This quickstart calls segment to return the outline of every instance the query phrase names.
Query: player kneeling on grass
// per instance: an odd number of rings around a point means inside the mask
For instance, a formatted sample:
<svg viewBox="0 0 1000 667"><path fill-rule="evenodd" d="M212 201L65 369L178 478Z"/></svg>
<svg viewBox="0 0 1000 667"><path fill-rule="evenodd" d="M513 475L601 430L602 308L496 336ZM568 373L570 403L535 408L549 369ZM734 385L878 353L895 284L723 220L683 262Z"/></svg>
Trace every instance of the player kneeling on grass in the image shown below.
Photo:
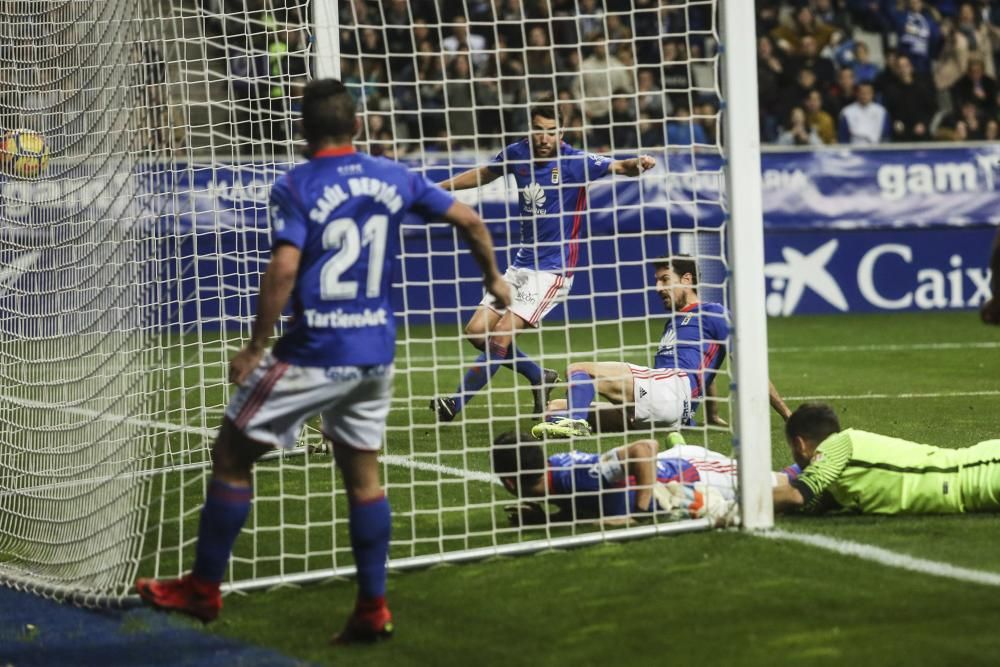
<svg viewBox="0 0 1000 667"><path fill-rule="evenodd" d="M796 462L802 467L802 473L788 484L774 487L775 511L803 510L817 512L841 509L874 514L913 514L979 512L1000 512L1000 440L985 441L970 447L955 449L936 447L854 429L841 430L838 417L830 406L820 403L806 403L794 411L786 423L786 439Z"/></svg>
<svg viewBox="0 0 1000 667"><path fill-rule="evenodd" d="M302 101L302 125L312 158L277 180L271 191L272 255L261 283L257 315L250 341L230 361L229 380L241 386L228 405L222 427L213 447L213 471L201 517L195 561L190 575L169 581L138 579L135 585L140 596L155 607L189 614L207 622L217 617L222 605L220 589L234 543L250 511L252 464L274 447L292 448L304 422L320 414L324 434L333 444L334 457L342 475L349 505L349 531L357 570L358 596L354 612L334 642L372 641L392 635L392 617L385 601L386 565L391 529L390 507L380 484L378 456L390 407L395 346L395 326L390 297L393 266L399 253L399 227L407 212L441 217L461 230L485 276L485 287L502 305L510 302L509 288L496 268L490 237L481 218L470 208L399 163L356 153L350 142L360 128L351 94L339 80L317 80L307 84ZM264 351L287 301L291 300L295 317L271 352Z"/></svg>
<svg viewBox="0 0 1000 667"><path fill-rule="evenodd" d="M548 406L548 418L531 429L534 436L567 437L589 435L592 430L621 431L636 426L656 425L668 428L690 423L701 399L713 395L716 373L725 360L730 331L728 313L723 304L699 301L697 270L694 257L678 255L653 261L656 292L669 316L663 330L652 368L622 362L580 362L572 364L567 368L568 386L567 400L552 400ZM773 409L786 419L790 412L773 385L769 384L770 401ZM713 401L706 403L706 418L710 424L727 425L715 414ZM598 394L612 405L592 403Z"/></svg>
<svg viewBox="0 0 1000 667"><path fill-rule="evenodd" d="M509 507L508 515L514 525L526 525L557 521L640 518L655 512L666 513L670 519L709 517L724 525L734 517L736 495L737 461L701 446L685 445L679 433L670 434L669 441L674 446L660 453L657 440L646 439L613 449L603 455L572 450L546 457L542 442L530 438L519 440L516 432L508 432L496 437L492 451L493 468L507 490L520 499L540 498L556 506L557 511L550 516L540 504L530 501ZM794 465L774 475L773 484L785 486L799 471Z"/></svg>

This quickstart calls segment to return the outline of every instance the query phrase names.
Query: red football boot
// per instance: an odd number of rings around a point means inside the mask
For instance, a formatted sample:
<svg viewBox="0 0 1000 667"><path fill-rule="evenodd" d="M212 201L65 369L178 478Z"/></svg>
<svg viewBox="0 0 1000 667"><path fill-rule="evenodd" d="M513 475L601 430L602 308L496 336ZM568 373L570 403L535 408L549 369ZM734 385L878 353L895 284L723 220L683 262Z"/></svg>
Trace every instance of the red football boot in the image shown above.
<svg viewBox="0 0 1000 667"><path fill-rule="evenodd" d="M341 631L333 636L331 643L337 645L342 645L360 643L372 643L390 638L394 632L394 626L391 613L383 598L369 601L358 600L354 611Z"/></svg>
<svg viewBox="0 0 1000 667"><path fill-rule="evenodd" d="M161 580L142 578L136 580L135 586L140 597L155 608L187 614L207 623L218 617L223 604L218 585L198 580L189 574L179 579Z"/></svg>

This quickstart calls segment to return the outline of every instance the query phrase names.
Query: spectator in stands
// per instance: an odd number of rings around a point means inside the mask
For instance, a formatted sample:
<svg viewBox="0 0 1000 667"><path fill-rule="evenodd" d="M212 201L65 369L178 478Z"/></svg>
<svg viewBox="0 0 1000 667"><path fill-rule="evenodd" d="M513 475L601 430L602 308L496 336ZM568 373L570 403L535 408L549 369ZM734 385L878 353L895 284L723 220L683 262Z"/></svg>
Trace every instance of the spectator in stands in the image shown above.
<svg viewBox="0 0 1000 667"><path fill-rule="evenodd" d="M799 70L806 68L811 69L816 76L818 85L825 89L834 83L835 69L832 61L828 58L819 55L816 40L812 35L803 35L799 41L799 48L794 56L789 59L789 74L796 77Z"/></svg>
<svg viewBox="0 0 1000 667"><path fill-rule="evenodd" d="M556 93L554 76L555 70L552 60L552 49L549 41L548 32L540 26L535 26L528 32L525 60L526 71L528 76L528 85L529 93L532 99L538 99L545 97L552 99Z"/></svg>
<svg viewBox="0 0 1000 667"><path fill-rule="evenodd" d="M802 146L821 146L823 142L817 133L815 128L808 125L806 121L806 115L802 108L797 106L792 108L789 116L787 128L780 133L776 142L778 145L791 146L795 145Z"/></svg>
<svg viewBox="0 0 1000 667"><path fill-rule="evenodd" d="M718 115L719 111L717 104L711 101L704 100L696 105L695 110L695 120L700 124L704 131L706 143L713 144L717 142Z"/></svg>
<svg viewBox="0 0 1000 667"><path fill-rule="evenodd" d="M958 107L967 102L972 102L978 107L980 112L987 115L992 115L995 111L998 88L995 79L986 75L983 62L979 59L969 59L967 74L957 81L951 89L951 94L953 105Z"/></svg>
<svg viewBox="0 0 1000 667"><path fill-rule="evenodd" d="M872 145L881 143L890 137L890 118L885 108L880 104L874 101L874 86L870 83L862 83L857 86L857 100L843 109L839 117L838 132L838 138L841 143L856 145Z"/></svg>
<svg viewBox="0 0 1000 667"><path fill-rule="evenodd" d="M665 115L664 102L665 96L657 84L654 70L644 68L639 70L637 80L637 105L639 115L644 114L653 119L662 119Z"/></svg>
<svg viewBox="0 0 1000 667"><path fill-rule="evenodd" d="M482 35L470 32L466 17L460 14L453 17L449 29L450 34L443 39L441 43L442 49L446 52L451 53L466 51L470 53L473 61L477 67L482 66L490 57L490 53L486 52L487 41Z"/></svg>
<svg viewBox="0 0 1000 667"><path fill-rule="evenodd" d="M843 3L836 3L832 0L812 0L811 5L814 14L817 21L834 29L834 33L831 38L831 43L835 43L839 39L846 35L850 34L850 29L851 22Z"/></svg>
<svg viewBox="0 0 1000 667"><path fill-rule="evenodd" d="M559 90L558 98L559 102L559 112L563 130L563 140L576 148L584 149L583 116L578 96L569 90ZM662 138L658 145L662 145Z"/></svg>
<svg viewBox="0 0 1000 667"><path fill-rule="evenodd" d="M936 95L926 77L917 77L908 56L899 55L896 64L896 75L888 81L883 92L883 102L892 120L892 141L924 141L930 138L930 124L937 110Z"/></svg>
<svg viewBox="0 0 1000 667"><path fill-rule="evenodd" d="M593 53L581 62L581 80L585 113L590 124L595 130L594 144L599 145L608 145L610 137L607 128L610 118L611 108L611 91L620 89L630 93L635 92L631 73L615 55L607 53L607 42L602 39L594 44Z"/></svg>
<svg viewBox="0 0 1000 667"><path fill-rule="evenodd" d="M445 98L447 111L448 135L451 140L452 146L459 149L473 147L476 139L474 102L470 57L466 51L459 51L452 58L448 66L447 77L445 85Z"/></svg>
<svg viewBox="0 0 1000 667"><path fill-rule="evenodd" d="M931 61L941 49L941 37L939 25L925 5L923 0L898 0L898 2L890 2L886 7L886 15L892 30L895 34L898 41L897 47L900 53L909 57L915 71L922 75L931 73Z"/></svg>
<svg viewBox="0 0 1000 667"><path fill-rule="evenodd" d="M783 92L782 106L777 109L781 117L787 118L791 108L807 98L812 91L817 90L817 82L816 77L812 70L807 68L802 68L798 73L794 81Z"/></svg>
<svg viewBox="0 0 1000 667"><path fill-rule="evenodd" d="M958 141L985 140L991 129L995 137L995 128L989 128L990 122L996 124L995 120L987 121L978 106L970 100L966 100L955 110L946 115L941 121L934 136L938 141Z"/></svg>
<svg viewBox="0 0 1000 667"><path fill-rule="evenodd" d="M664 146L664 124L662 119L654 119L644 114L639 117L639 137L640 147L644 149L648 148Z"/></svg>
<svg viewBox="0 0 1000 667"><path fill-rule="evenodd" d="M667 146L688 146L694 144L708 144L703 125L693 121L688 106L679 106L675 108L674 115L667 120L666 129Z"/></svg>
<svg viewBox="0 0 1000 667"><path fill-rule="evenodd" d="M604 23L604 12L596 0L580 0L577 18L577 28L578 34L582 42L594 41L603 33Z"/></svg>
<svg viewBox="0 0 1000 667"><path fill-rule="evenodd" d="M828 45L835 31L832 27L826 25L816 19L812 11L808 5L804 5L794 12L792 17L771 31L771 36L775 41L776 45L785 52L791 54L798 52L801 46L801 39L805 36L812 36L815 40L818 52Z"/></svg>
<svg viewBox="0 0 1000 667"><path fill-rule="evenodd" d="M969 51L968 41L963 33L955 29L954 23L950 19L946 19L941 23L942 41L942 47L932 66L933 79L936 89L940 91L949 91L965 73L968 69Z"/></svg>
<svg viewBox="0 0 1000 667"><path fill-rule="evenodd" d="M808 127L815 131L817 135L824 144L831 144L836 143L836 133L833 118L823 109L823 99L821 93L816 89L809 91L804 100L804 113Z"/></svg>
<svg viewBox="0 0 1000 667"><path fill-rule="evenodd" d="M970 59L978 59L982 61L986 76L996 79L996 72L994 60L995 39L993 32L977 13L973 3L965 2L960 5L955 26L956 31L964 36L968 46L968 54Z"/></svg>
<svg viewBox="0 0 1000 667"><path fill-rule="evenodd" d="M854 56L851 68L854 73L854 79L857 84L874 81L879 72L879 67L870 61L870 51L868 46L865 42L859 41L854 45Z"/></svg>
<svg viewBox="0 0 1000 667"><path fill-rule="evenodd" d="M675 107L681 104L689 105L688 92L691 82L690 64L687 58L683 43L673 39L664 39L661 44L662 52L662 61L661 80L663 88L671 105Z"/></svg>
<svg viewBox="0 0 1000 667"><path fill-rule="evenodd" d="M758 86L758 95L761 136L764 141L773 140L776 136L779 119L775 113L780 101L782 83L785 73L781 52L775 49L770 38L766 35L758 38L757 64Z"/></svg>
<svg viewBox="0 0 1000 667"><path fill-rule="evenodd" d="M638 142L637 117L635 107L635 98L622 90L616 90L612 103L612 150L617 151L638 148Z"/></svg>
<svg viewBox="0 0 1000 667"><path fill-rule="evenodd" d="M856 94L856 84L854 70L849 67L844 67L837 72L836 81L834 85L829 89L829 93L827 97L827 107L830 111L833 117L839 117L840 111L855 100Z"/></svg>

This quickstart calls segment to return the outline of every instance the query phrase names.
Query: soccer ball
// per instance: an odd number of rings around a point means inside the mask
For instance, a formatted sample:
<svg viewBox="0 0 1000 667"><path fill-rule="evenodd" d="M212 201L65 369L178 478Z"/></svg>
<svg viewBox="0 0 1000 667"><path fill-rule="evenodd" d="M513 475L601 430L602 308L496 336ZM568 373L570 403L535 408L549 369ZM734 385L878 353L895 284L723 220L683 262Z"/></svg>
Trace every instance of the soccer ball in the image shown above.
<svg viewBox="0 0 1000 667"><path fill-rule="evenodd" d="M0 167L6 174L22 178L34 178L40 176L46 169L49 158L49 148L44 136L32 130L18 129L7 132L0 143Z"/></svg>

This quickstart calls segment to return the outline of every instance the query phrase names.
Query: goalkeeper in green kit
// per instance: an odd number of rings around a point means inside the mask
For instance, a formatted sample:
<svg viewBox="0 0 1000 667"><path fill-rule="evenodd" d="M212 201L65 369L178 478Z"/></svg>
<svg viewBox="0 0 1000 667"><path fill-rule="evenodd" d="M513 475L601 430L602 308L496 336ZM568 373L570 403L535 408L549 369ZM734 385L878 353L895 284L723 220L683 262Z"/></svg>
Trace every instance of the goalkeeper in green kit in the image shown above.
<svg viewBox="0 0 1000 667"><path fill-rule="evenodd" d="M826 404L808 403L800 406L786 421L786 438L795 460L802 468L801 474L787 484L776 487L773 492L775 511L821 512L839 509L872 514L914 514L978 512L1000 512L1000 440L988 440L967 448L953 449L930 446L854 429L841 430L836 413Z"/></svg>

